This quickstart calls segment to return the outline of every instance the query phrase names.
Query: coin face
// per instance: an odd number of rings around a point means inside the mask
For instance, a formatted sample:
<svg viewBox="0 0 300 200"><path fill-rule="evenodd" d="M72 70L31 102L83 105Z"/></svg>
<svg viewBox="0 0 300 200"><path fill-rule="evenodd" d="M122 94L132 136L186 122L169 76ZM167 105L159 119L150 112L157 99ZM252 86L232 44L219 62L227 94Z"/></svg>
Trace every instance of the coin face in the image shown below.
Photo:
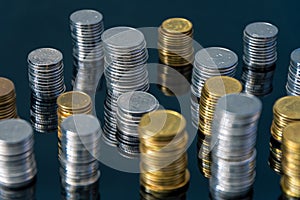
<svg viewBox="0 0 300 200"><path fill-rule="evenodd" d="M94 10L90 10L86 9L87 10L80 10L75 12L71 14L70 19L72 23L79 25L91 25L99 23L103 20L103 18L102 14Z"/></svg>
<svg viewBox="0 0 300 200"><path fill-rule="evenodd" d="M283 135L284 139L294 143L300 146L300 123L296 122L298 123L292 123L287 126L284 130L284 134Z"/></svg>
<svg viewBox="0 0 300 200"><path fill-rule="evenodd" d="M0 77L0 98L3 97L4 97L9 94L14 90L14 86L13 82L6 78Z"/></svg>
<svg viewBox="0 0 300 200"><path fill-rule="evenodd" d="M278 99L274 106L274 110L284 117L291 119L300 119L300 97L298 96L288 96Z"/></svg>
<svg viewBox="0 0 300 200"><path fill-rule="evenodd" d="M34 65L39 66L47 66L56 65L62 61L63 57L62 53L59 51L55 49L51 48L39 48L41 49L37 49L29 53L28 58L28 62Z"/></svg>
<svg viewBox="0 0 300 200"><path fill-rule="evenodd" d="M9 144L14 144L19 143L25 140L33 135L33 131L29 123L24 120L18 119L10 119L8 120L2 120L0 123L0 143Z"/></svg>
<svg viewBox="0 0 300 200"><path fill-rule="evenodd" d="M216 76L218 77L213 77L209 79L205 82L205 86L209 93L215 96L219 96L220 97L226 94L236 93L240 93L242 91L242 87L241 83L237 80L233 78L225 76Z"/></svg>
<svg viewBox="0 0 300 200"><path fill-rule="evenodd" d="M172 18L165 20L162 24L162 28L168 31L169 32L184 33L190 31L192 28L192 23L189 21L183 18Z"/></svg>
<svg viewBox="0 0 300 200"><path fill-rule="evenodd" d="M68 92L64 93L58 97L57 102L58 106L64 109L70 110L71 109L75 110L84 108L88 107L91 103L91 98L86 94L82 92L76 91L70 91L72 92Z"/></svg>
<svg viewBox="0 0 300 200"><path fill-rule="evenodd" d="M256 23L252 23L246 26L245 30L246 34L250 35L251 37L260 39L271 38L276 37L278 33L278 28L275 26L269 23L263 22L254 22Z"/></svg>

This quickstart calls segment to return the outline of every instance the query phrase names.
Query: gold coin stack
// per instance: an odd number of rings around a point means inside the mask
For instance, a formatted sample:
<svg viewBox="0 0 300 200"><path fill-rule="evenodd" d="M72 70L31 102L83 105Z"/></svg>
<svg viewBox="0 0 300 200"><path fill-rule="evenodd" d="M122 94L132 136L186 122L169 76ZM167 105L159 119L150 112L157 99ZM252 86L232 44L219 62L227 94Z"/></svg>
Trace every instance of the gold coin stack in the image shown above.
<svg viewBox="0 0 300 200"><path fill-rule="evenodd" d="M15 88L13 82L6 78L0 77L0 120L5 119L13 118L17 118L16 98Z"/></svg>
<svg viewBox="0 0 300 200"><path fill-rule="evenodd" d="M71 92L66 92L60 95L57 99L57 103L58 107L57 111L58 117L58 139L61 136L60 125L64 119L72 115L77 114L91 114L92 112L92 102L90 96L85 93L78 91L69 91Z"/></svg>
<svg viewBox="0 0 300 200"><path fill-rule="evenodd" d="M281 187L283 191L286 195L291 197L294 198L300 198L300 122L290 123L283 131L282 148L282 167L283 175L281 179Z"/></svg>
<svg viewBox="0 0 300 200"><path fill-rule="evenodd" d="M188 20L183 18L171 18L164 21L161 25L158 30L158 48L160 61L164 64L170 66L175 67L179 67L187 65L192 63L194 56L193 57L194 52L193 45L193 27L192 23Z"/></svg>
<svg viewBox="0 0 300 200"><path fill-rule="evenodd" d="M168 110L158 110L145 114L141 119L138 130L139 130L140 146L141 157L140 166L140 183L145 192L158 197L162 195L172 196L174 194L181 194L187 190L189 183L190 175L187 166L187 155L186 151L187 149L188 135L185 129L186 125L186 121L182 115L174 111Z"/></svg>
<svg viewBox="0 0 300 200"><path fill-rule="evenodd" d="M273 107L273 119L270 131L271 131L270 149L269 164L272 169L276 172L280 174L282 173L281 160L282 156L281 145L283 133L284 128L290 123L300 121L300 97L298 96L287 96L281 98L276 101Z"/></svg>
<svg viewBox="0 0 300 200"><path fill-rule="evenodd" d="M238 93L242 92L242 87L241 83L237 80L231 77L225 76L217 76L208 79L205 83L201 93L199 114L199 118L198 141L197 145L198 153L198 165L201 172L206 178L210 178L211 174L211 168L210 170L211 162L211 149L210 145L212 126L213 119L216 105L218 100L223 96L227 94Z"/></svg>

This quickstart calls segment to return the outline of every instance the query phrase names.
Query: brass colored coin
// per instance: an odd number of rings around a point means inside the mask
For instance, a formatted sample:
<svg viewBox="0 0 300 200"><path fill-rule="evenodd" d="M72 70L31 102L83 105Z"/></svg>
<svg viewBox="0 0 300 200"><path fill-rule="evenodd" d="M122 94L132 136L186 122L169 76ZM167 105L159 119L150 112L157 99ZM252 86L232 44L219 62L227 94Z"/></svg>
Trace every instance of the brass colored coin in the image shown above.
<svg viewBox="0 0 300 200"><path fill-rule="evenodd" d="M83 109L87 107L91 104L91 98L86 94L82 92L76 91L72 91L61 94L58 98L57 101L58 106L62 109L67 110L79 110Z"/></svg>
<svg viewBox="0 0 300 200"><path fill-rule="evenodd" d="M209 79L205 82L205 86L204 86L207 90L209 94L214 96L221 97L225 95L226 94L236 93L240 93L242 91L242 87L241 83L237 80L231 77L225 76L216 76L218 77L213 77Z"/></svg>
<svg viewBox="0 0 300 200"><path fill-rule="evenodd" d="M294 122L296 123L292 123L285 128L283 134L283 141L284 145L288 146L289 148L296 149L300 151L300 122Z"/></svg>
<svg viewBox="0 0 300 200"><path fill-rule="evenodd" d="M6 78L0 77L0 98L4 97L12 93L13 91L14 93L15 88L13 82Z"/></svg>
<svg viewBox="0 0 300 200"><path fill-rule="evenodd" d="M192 24L189 20L182 18L172 18L165 20L162 24L162 28L166 30L167 32L174 33L185 33L191 30L192 28Z"/></svg>
<svg viewBox="0 0 300 200"><path fill-rule="evenodd" d="M289 119L300 119L300 96L288 96L278 99L274 105L273 110L278 113L282 116Z"/></svg>

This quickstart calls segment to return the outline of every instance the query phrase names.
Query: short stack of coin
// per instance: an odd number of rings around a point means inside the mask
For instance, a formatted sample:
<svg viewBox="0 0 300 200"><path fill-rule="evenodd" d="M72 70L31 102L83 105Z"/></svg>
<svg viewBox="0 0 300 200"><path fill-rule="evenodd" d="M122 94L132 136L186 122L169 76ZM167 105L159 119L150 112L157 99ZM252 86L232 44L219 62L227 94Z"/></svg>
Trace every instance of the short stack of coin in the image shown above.
<svg viewBox="0 0 300 200"><path fill-rule="evenodd" d="M241 83L237 80L231 77L225 76L217 76L208 79L205 83L201 95L200 102L199 119L198 142L197 146L198 152L198 160L199 168L205 177L209 178L211 174L210 168L211 162L211 158L210 153L211 151L210 142L212 131L212 125L215 109L218 99L227 94L238 93L242 92L242 87Z"/></svg>
<svg viewBox="0 0 300 200"><path fill-rule="evenodd" d="M281 145L283 133L284 128L289 124L295 122L300 121L300 97L298 96L288 96L280 98L276 101L273 107L273 120L271 128L271 132L272 138L270 142L270 151L269 164L272 169L278 173L282 173L281 162L282 153L280 145L281 147Z"/></svg>
<svg viewBox="0 0 300 200"><path fill-rule="evenodd" d="M61 183L63 187L75 186L86 186L90 185L94 183L99 180L100 174L99 167L99 163L97 159L99 155L99 147L101 135L100 134L100 126L99 122L97 118L91 115L81 114L76 114L66 118L61 124L60 127L62 135L59 139L59 154L58 156L60 164L60 171Z"/></svg>
<svg viewBox="0 0 300 200"><path fill-rule="evenodd" d="M288 78L286 86L286 91L288 95L299 96L300 96L300 48L298 48L293 51L290 56L290 64L289 69Z"/></svg>
<svg viewBox="0 0 300 200"><path fill-rule="evenodd" d="M168 110L157 110L144 115L141 119L138 130L139 130L141 159L140 166L141 173L140 174L140 185L143 187L145 192L153 195L160 194L170 195L184 192L188 189L190 176L187 167L187 154L186 152L188 139L188 135L185 129L186 125L186 122L183 116L174 111Z"/></svg>
<svg viewBox="0 0 300 200"><path fill-rule="evenodd" d="M148 93L140 91L134 91L132 92L128 92L123 94L119 97L117 102L118 108L116 113L117 117L117 135L116 135L118 142L118 149L121 155L128 157L135 157L139 156L139 140L138 127L141 117L145 114L153 111L158 109L159 103L156 98L152 95Z"/></svg>
<svg viewBox="0 0 300 200"><path fill-rule="evenodd" d="M0 181L0 186L4 186L10 188L21 188L26 186L31 183L34 179L37 173L36 163L34 153L34 139L33 130L29 123L23 120L19 119L6 119L0 121Z"/></svg>
<svg viewBox="0 0 300 200"><path fill-rule="evenodd" d="M5 119L13 118L17 118L16 98L15 88L13 82L6 78L0 77L0 120Z"/></svg>
<svg viewBox="0 0 300 200"><path fill-rule="evenodd" d="M53 132L57 130L57 106L56 101L58 96L65 91L64 79L63 72L63 57L61 52L55 49L49 48L41 48L33 51L29 53L28 58L28 69L29 83L31 90L31 121L32 125L36 131L45 133L48 132Z"/></svg>
<svg viewBox="0 0 300 200"><path fill-rule="evenodd" d="M210 180L210 191L213 199L240 199L239 197L247 196L253 188L256 174L255 170L256 166L256 147L257 127L262 108L262 103L257 97L246 94L229 94L219 98L216 108L213 123L211 143L212 151L211 177Z"/></svg>
<svg viewBox="0 0 300 200"><path fill-rule="evenodd" d="M199 102L201 95L202 89L206 80L212 77L217 76L226 76L233 77L235 76L236 68L238 64L238 56L232 51L228 49L220 47L210 47L199 50L196 54L195 57L193 72L192 76L191 97L191 107L192 121L193 125L197 128L199 123Z"/></svg>
<svg viewBox="0 0 300 200"><path fill-rule="evenodd" d="M100 200L99 185L99 178L96 182L86 186L62 186L61 184L61 199L64 200Z"/></svg>
<svg viewBox="0 0 300 200"><path fill-rule="evenodd" d="M191 64L193 60L194 49L193 48L193 28L192 24L189 20L182 18L172 18L165 20L162 24L158 29L158 45L159 57L161 62L166 65L175 67L179 67Z"/></svg>
<svg viewBox="0 0 300 200"><path fill-rule="evenodd" d="M66 92L60 95L57 99L57 103L58 109L57 108L58 124L58 138L62 138L61 137L60 125L64 119L74 114L91 114L92 112L92 104L90 96L82 92L76 91L69 91L71 92Z"/></svg>
<svg viewBox="0 0 300 200"><path fill-rule="evenodd" d="M277 27L269 23L263 22L256 22L250 24L246 26L243 33L244 51L243 58L244 64L242 78L242 82L244 86L244 91L247 93L259 96L264 96L272 92L273 86L273 78L277 57L277 37L278 31Z"/></svg>
<svg viewBox="0 0 300 200"><path fill-rule="evenodd" d="M297 123L292 123L287 126L283 131L282 150L283 155L282 159L282 163L283 175L281 179L281 186L284 193L291 197L296 198L300 198L300 122L295 122Z"/></svg>
<svg viewBox="0 0 300 200"><path fill-rule="evenodd" d="M149 87L149 82L148 73L146 65L148 58L148 52L146 46L146 42L143 33L136 29L129 27L115 27L107 30L102 34L102 38L104 46L105 60L104 74L106 79L107 89L107 93L104 108L104 131L103 138L106 143L115 147L117 144L116 134L117 130L116 120L117 100L121 94L132 91L148 91Z"/></svg>

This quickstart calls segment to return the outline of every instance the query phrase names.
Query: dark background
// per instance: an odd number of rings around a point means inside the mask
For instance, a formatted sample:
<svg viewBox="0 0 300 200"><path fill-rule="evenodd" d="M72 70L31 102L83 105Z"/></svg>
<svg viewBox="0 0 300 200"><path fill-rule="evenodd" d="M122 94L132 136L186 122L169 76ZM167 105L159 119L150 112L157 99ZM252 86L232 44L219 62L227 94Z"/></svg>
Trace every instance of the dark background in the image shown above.
<svg viewBox="0 0 300 200"><path fill-rule="evenodd" d="M70 1L54 0L12 0L1 2L0 13L0 22L1 26L0 37L0 75L9 78L15 83L17 94L18 112L20 117L29 120L30 101L27 71L27 55L30 51L39 47L54 47L62 51L64 55L65 73L65 80L69 90L72 71L72 58L71 54L72 48L68 19L69 15L76 10L85 8L96 9L104 15L104 22L106 28L122 25L137 27L158 27L164 19L171 17L185 17L192 21L194 28L194 37L203 47L214 46L223 46L235 51L239 56L240 60L238 78L241 72L242 38L242 31L247 24L256 21L265 21L273 23L279 28L278 47L278 59L274 82L274 90L272 94L262 99L264 106L259 128L258 137L257 177L254 190L254 199L277 199L280 195L279 177L268 166L267 161L269 153L268 144L270 136L269 129L272 118L272 108L274 101L285 94L285 85L289 61L289 55L292 50L300 46L300 34L299 1L293 0L286 1L280 0L257 0L243 1L239 0L229 1L218 0L213 1L189 0L108 0L74 0ZM36 193L37 199L48 200L55 200L60 199L60 188L58 172L57 149L56 133L43 135L36 133L36 140L35 151L38 164L38 175ZM101 199L139 199L139 187L138 174L132 174L119 172L101 164L102 175L100 181L100 189ZM189 149L189 167L191 174L191 184L188 194L188 199L208 199L208 183L199 172L196 158L195 141ZM152 92L165 102L161 92L151 87ZM102 121L102 102L98 102L100 106L96 106L99 116ZM158 59L156 53L152 51L150 62L154 62ZM103 101L104 89L101 90L99 99ZM189 122L191 116L185 116Z"/></svg>

